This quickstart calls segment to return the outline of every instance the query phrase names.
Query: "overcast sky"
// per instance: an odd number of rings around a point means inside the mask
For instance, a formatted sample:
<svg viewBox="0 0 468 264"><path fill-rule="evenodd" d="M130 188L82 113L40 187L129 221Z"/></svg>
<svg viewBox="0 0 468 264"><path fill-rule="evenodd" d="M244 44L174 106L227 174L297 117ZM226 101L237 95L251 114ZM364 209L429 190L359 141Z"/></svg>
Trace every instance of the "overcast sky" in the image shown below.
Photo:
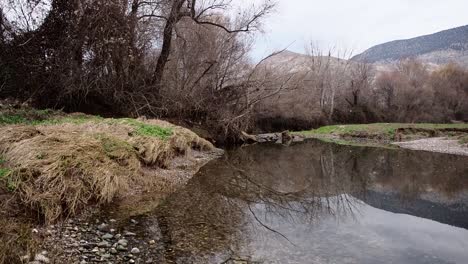
<svg viewBox="0 0 468 264"><path fill-rule="evenodd" d="M303 52L305 44L312 41L321 48L327 50L335 47L340 50L352 50L353 54L357 54L374 45L397 39L402 39L414 37L468 24L468 0L278 0L276 11L265 22L265 34L258 37L254 47L253 57L259 58L273 50L288 47L291 51Z"/></svg>

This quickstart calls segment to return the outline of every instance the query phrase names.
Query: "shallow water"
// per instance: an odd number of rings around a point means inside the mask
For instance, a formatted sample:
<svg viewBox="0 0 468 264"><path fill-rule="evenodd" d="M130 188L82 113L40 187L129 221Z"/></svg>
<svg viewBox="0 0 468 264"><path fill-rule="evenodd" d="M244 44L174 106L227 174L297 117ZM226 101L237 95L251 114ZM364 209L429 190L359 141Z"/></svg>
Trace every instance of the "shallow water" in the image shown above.
<svg viewBox="0 0 468 264"><path fill-rule="evenodd" d="M468 157L414 151L342 146L314 141L286 147L279 145L256 145L227 152L224 157L208 164L192 179L186 187L173 195L152 215L143 220L149 233L159 233L162 237L161 262L176 263L457 263L468 264Z"/></svg>

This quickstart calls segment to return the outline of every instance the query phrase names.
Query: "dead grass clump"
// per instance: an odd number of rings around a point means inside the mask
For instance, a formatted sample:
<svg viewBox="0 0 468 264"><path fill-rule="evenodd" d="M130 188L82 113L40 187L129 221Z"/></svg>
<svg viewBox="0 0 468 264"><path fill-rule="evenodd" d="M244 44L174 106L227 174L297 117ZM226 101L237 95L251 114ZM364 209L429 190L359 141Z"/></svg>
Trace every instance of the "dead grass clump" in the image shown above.
<svg viewBox="0 0 468 264"><path fill-rule="evenodd" d="M173 158L175 154L168 141L150 137L143 137L139 136L134 138L130 139L132 144L137 151L141 161L147 166L156 166L164 168L166 167L169 160Z"/></svg>
<svg viewBox="0 0 468 264"><path fill-rule="evenodd" d="M127 143L108 136L84 134L71 134L57 133L59 134L41 135L14 143L4 154L13 169L10 176L22 201L31 207L44 214L46 220L53 221L63 215L73 215L92 200L102 203L110 202L118 191L125 191L135 175L140 165L137 155Z"/></svg>
<svg viewBox="0 0 468 264"><path fill-rule="evenodd" d="M191 149L191 148L199 150L206 151L213 150L214 146L208 141L200 137L196 134L190 130L182 127L176 126L168 122L160 120L146 120L147 123L158 126L172 129L173 133L169 140L171 145L176 151L180 151L181 153L185 153Z"/></svg>
<svg viewBox="0 0 468 264"><path fill-rule="evenodd" d="M41 132L34 127L28 126L18 125L20 126L14 126L3 128L1 129L3 133L0 133L0 145L1 143L0 150L2 150L7 149L11 144L27 139L32 138L36 136L41 134Z"/></svg>
<svg viewBox="0 0 468 264"><path fill-rule="evenodd" d="M108 119L98 119L88 118L82 122L44 122L36 126L6 126L0 138L0 154L6 159L8 166L8 188L18 196L23 204L39 212L50 222L60 217L73 215L88 204L93 203L101 204L111 202L117 195L126 193L133 184L147 183L149 179L143 179L145 174L140 170L141 166L164 168L173 157L188 153L190 149L211 150L214 146L187 129L178 127L166 122L154 120Z"/></svg>

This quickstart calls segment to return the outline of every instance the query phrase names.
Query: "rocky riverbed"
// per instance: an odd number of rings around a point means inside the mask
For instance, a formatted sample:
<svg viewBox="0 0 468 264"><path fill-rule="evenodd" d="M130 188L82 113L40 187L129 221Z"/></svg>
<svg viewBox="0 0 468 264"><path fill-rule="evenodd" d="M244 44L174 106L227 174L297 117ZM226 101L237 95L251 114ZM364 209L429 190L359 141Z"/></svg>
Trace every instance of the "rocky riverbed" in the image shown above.
<svg viewBox="0 0 468 264"><path fill-rule="evenodd" d="M24 260L28 260L30 264L51 263L159 263L155 257L160 249L160 237L149 237L145 234L139 233L139 221L131 218L126 224L113 219L97 219L92 223L82 219L75 219L66 221L60 224L52 225L39 229L34 229L35 235L43 238L42 250L32 258L28 256L23 257Z"/></svg>
<svg viewBox="0 0 468 264"><path fill-rule="evenodd" d="M33 255L24 255L21 259L23 263L35 264L52 263L78 263L82 264L89 263L162 263L164 248L159 231L141 227L139 218L154 209L166 197L179 188L186 184L189 179L206 163L221 156L224 151L217 149L210 152L192 151L186 156L174 158L165 169L156 169L155 174L165 182L164 188L165 192L158 191L152 192L143 192L137 189L114 203L102 208L91 208L81 213L79 217L71 218L52 225L37 226L31 230L33 238L38 245ZM153 229L157 229L159 225L154 225Z"/></svg>

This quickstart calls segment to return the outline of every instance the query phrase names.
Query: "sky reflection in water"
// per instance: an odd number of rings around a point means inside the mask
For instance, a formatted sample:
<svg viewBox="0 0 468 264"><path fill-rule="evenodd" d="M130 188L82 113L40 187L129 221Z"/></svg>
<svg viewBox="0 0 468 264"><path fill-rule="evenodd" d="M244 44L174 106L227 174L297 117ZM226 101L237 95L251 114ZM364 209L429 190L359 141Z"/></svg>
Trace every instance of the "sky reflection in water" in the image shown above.
<svg viewBox="0 0 468 264"><path fill-rule="evenodd" d="M230 151L224 158L209 164L200 171L184 189L170 197L157 213L158 220L165 222L166 249L165 258L168 262L183 263L235 263L240 260L252 263L468 263L468 157L464 157L412 151L340 146L313 141L288 147L276 145L259 145Z"/></svg>

